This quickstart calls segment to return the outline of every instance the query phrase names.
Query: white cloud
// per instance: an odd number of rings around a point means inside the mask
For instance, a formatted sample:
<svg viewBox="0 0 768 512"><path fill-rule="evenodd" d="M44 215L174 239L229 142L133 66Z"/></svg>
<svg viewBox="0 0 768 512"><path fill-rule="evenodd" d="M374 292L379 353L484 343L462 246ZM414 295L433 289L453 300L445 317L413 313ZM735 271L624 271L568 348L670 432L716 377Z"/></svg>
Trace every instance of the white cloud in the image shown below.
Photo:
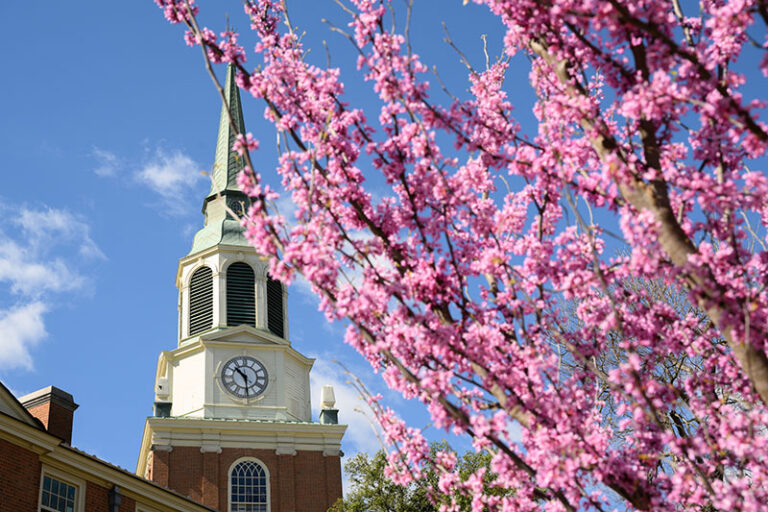
<svg viewBox="0 0 768 512"><path fill-rule="evenodd" d="M516 422L508 424L506 431L509 437L509 441L513 443L522 442L522 427L519 423Z"/></svg>
<svg viewBox="0 0 768 512"><path fill-rule="evenodd" d="M24 368L29 370L33 367L30 349L39 343L47 334L42 316L48 308L42 302L36 301L31 303L5 311L0 311L0 356L0 369Z"/></svg>
<svg viewBox="0 0 768 512"><path fill-rule="evenodd" d="M50 209L35 211L25 208L20 208L18 217L13 222L22 229L17 242L7 235L0 245L0 282L8 282L13 293L31 297L38 297L47 292L61 292L79 289L85 284L85 279L62 257L47 258L55 246L63 244L75 244L81 257L93 259L105 259L105 256L89 235L89 226L66 211Z"/></svg>
<svg viewBox="0 0 768 512"><path fill-rule="evenodd" d="M296 274L294 279L291 284L292 288L296 290L315 303L319 304L319 299L312 289L311 285L302 274Z"/></svg>
<svg viewBox="0 0 768 512"><path fill-rule="evenodd" d="M26 239L35 250L42 251L54 244L65 243L73 243L78 245L79 254L85 258L106 259L104 254L90 237L90 226L78 217L68 211L52 208L32 209L24 207L20 209L18 218L14 222L22 228Z"/></svg>
<svg viewBox="0 0 768 512"><path fill-rule="evenodd" d="M187 194L192 191L200 180L205 179L198 164L188 156L177 150L169 153L159 147L152 158L135 175L136 179L161 197L166 212L172 215L184 215L188 210L188 203Z"/></svg>
<svg viewBox="0 0 768 512"><path fill-rule="evenodd" d="M119 164L117 156L111 152L94 146L90 155L97 160L98 166L94 169L94 173L102 177L108 177L116 175Z"/></svg>
<svg viewBox="0 0 768 512"><path fill-rule="evenodd" d="M372 454L382 448L377 435L377 427L369 407L360 394L349 382L354 378L346 374L342 367L335 363L330 363L318 357L310 375L310 385L313 404L313 414L316 418L319 413L320 397L321 390L324 385L333 385L336 402L336 406L339 410L339 423L349 425L344 438L346 444L351 444L355 452L365 452Z"/></svg>
<svg viewBox="0 0 768 512"><path fill-rule="evenodd" d="M35 209L24 207L15 208L5 207L1 214L9 220L12 226L20 230L14 237L0 231L0 282L8 283L13 293L38 299L44 294L50 292L65 292L82 288L86 280L74 267L74 258L60 255L50 257L51 253L65 246L75 246L80 258L93 259L107 259L104 254L90 236L90 226L75 215L67 211L46 207Z"/></svg>
<svg viewBox="0 0 768 512"><path fill-rule="evenodd" d="M85 240L79 248L79 253L82 257L92 259L107 259L106 256L95 243L94 241L89 238Z"/></svg>
<svg viewBox="0 0 768 512"><path fill-rule="evenodd" d="M75 290L82 287L85 279L75 271L70 269L68 265L60 259L45 261L36 261L35 251L19 245L10 239L0 243L0 282L8 282L13 293L34 297L38 297L47 292L58 292Z"/></svg>
<svg viewBox="0 0 768 512"><path fill-rule="evenodd" d="M48 301L51 295L75 291L84 287L88 280L76 268L84 260L105 259L105 255L90 236L90 226L77 216L68 211L45 207L34 209L24 206L2 205L0 209L0 216L8 226L0 232L0 284L8 287L11 293L20 298L16 306L0 311L0 369L20 368L31 369L33 365L31 351L47 335L44 322L44 314L49 310Z"/></svg>

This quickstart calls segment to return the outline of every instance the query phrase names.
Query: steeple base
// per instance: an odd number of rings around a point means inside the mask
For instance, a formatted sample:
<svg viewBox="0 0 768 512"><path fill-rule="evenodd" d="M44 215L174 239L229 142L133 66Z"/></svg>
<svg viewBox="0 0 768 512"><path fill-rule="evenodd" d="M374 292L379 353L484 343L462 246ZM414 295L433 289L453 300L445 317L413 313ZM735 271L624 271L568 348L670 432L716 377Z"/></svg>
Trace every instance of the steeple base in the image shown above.
<svg viewBox="0 0 768 512"><path fill-rule="evenodd" d="M137 473L154 482L220 511L228 511L232 489L232 471L240 462L253 460L264 467L268 493L268 512L326 512L342 495L340 442L346 426L307 423L188 419L178 418L148 418L145 428Z"/></svg>

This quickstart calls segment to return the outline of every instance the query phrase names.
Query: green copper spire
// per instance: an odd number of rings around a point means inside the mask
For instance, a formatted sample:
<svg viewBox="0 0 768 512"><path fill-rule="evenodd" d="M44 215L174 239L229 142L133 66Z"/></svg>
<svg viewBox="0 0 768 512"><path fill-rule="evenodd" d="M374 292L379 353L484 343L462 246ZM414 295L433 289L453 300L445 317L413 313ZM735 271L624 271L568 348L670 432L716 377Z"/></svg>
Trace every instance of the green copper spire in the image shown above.
<svg viewBox="0 0 768 512"><path fill-rule="evenodd" d="M243 230L238 221L227 214L225 204L239 215L247 211L248 197L240 191L237 182L237 177L244 167L244 162L232 148L236 133L245 133L241 101L238 87L235 82L235 68L230 64L227 68L224 90L226 99L222 105L214 163L212 173L212 181L210 193L205 199L202 210L205 217L204 227L195 236L190 254L221 244L248 246L247 242L242 234ZM232 116L237 132L230 124L227 107Z"/></svg>
<svg viewBox="0 0 768 512"><path fill-rule="evenodd" d="M237 185L237 176L244 168L243 160L231 149L235 139L236 133L245 133L241 101L238 87L235 82L235 67L230 64L227 68L224 90L226 98L226 104L222 105L213 171L212 185L210 194L220 193L226 190L240 191ZM233 123L237 128L236 132L231 125L227 112L227 106L232 117Z"/></svg>

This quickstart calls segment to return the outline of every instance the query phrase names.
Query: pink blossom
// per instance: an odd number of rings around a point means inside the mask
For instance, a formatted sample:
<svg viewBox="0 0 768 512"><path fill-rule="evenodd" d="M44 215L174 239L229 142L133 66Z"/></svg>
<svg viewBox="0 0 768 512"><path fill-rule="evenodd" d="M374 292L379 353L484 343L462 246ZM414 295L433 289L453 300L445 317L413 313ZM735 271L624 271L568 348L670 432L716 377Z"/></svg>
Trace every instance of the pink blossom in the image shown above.
<svg viewBox="0 0 768 512"><path fill-rule="evenodd" d="M760 120L766 98L748 98L747 75L735 73L733 63L766 71L768 59L741 50L766 27L754 0L710 1L684 5L681 17L670 2L473 0L491 11L504 27L503 55L529 65L528 79L536 94L534 127L516 122L508 76L513 62L502 59L467 75L467 93L441 105L426 72L431 66L408 48L404 34L389 29L387 1L353 0L349 31L359 50L357 69L379 101L374 107L349 105L340 71L307 63L301 39L285 25L284 3L274 0L250 0L244 5L257 41L255 71L242 68L245 56L235 33L193 28L184 2L159 0L168 21L188 24L187 43L204 45L210 60L238 65L238 84L265 106L265 118L292 141L277 164L282 190L271 190L253 170L249 154L259 146L251 134L239 134L233 146L249 163L237 182L254 201L243 223L249 241L270 260L270 273L287 281L300 272L319 295L327 318L350 322L344 340L360 352L391 388L424 404L436 428L471 437L474 448L492 452L491 473L459 478L454 458L430 452L425 436L372 398L372 408L392 448L388 477L403 485L418 477L427 462L442 468L439 490L473 494L473 510L606 510L621 501L621 509L670 511L684 509L760 510L768 500L768 383L761 372L768 371L768 254L768 180L756 161L768 151L768 127ZM290 225L271 210L270 201L286 196L298 207ZM486 490L482 481L490 477L494 486L516 491L504 497Z"/></svg>

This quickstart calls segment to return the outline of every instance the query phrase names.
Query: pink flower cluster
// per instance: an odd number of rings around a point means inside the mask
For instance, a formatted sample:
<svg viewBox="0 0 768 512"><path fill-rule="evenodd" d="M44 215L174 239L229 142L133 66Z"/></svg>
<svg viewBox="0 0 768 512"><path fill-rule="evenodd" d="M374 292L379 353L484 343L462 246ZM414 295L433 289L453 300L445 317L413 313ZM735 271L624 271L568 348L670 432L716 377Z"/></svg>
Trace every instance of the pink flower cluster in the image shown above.
<svg viewBox="0 0 768 512"><path fill-rule="evenodd" d="M386 437L394 447L389 477L404 484L418 477L426 460L439 468L443 510L456 510L452 489L473 496L472 510L609 510L621 501L624 510L677 509L762 510L768 502L768 251L768 179L759 167L768 150L768 128L759 118L765 98L745 99L745 76L731 69L755 34L765 35L768 12L760 0L704 0L695 12L681 12L676 2L605 0L474 0L490 9L504 27L504 58L468 75L469 95L438 105L425 78L426 65L407 48L405 37L387 24L388 1L352 0L351 39L359 50L358 69L378 97L378 113L347 104L340 71L312 65L279 0L248 0L245 9L257 37L258 68L248 72L235 33L199 29L185 2L157 0L169 21L188 24L187 43L205 46L209 59L238 66L238 85L262 101L286 148L277 165L284 191L298 207L292 223L270 214L269 201L277 197L252 169L249 153L259 147L250 134L240 134L234 146L249 164L239 184L255 201L244 222L249 241L272 262L270 272L288 282L299 271L313 286L328 317L350 321L345 341L358 350L396 391L424 402L436 427L472 437L475 448L492 452L490 488L484 470L462 480L451 457L431 454L422 434L372 402ZM537 127L528 134L514 118L505 78L509 58L527 58L536 99ZM747 64L765 73L767 59ZM369 183L387 183L384 192Z"/></svg>

